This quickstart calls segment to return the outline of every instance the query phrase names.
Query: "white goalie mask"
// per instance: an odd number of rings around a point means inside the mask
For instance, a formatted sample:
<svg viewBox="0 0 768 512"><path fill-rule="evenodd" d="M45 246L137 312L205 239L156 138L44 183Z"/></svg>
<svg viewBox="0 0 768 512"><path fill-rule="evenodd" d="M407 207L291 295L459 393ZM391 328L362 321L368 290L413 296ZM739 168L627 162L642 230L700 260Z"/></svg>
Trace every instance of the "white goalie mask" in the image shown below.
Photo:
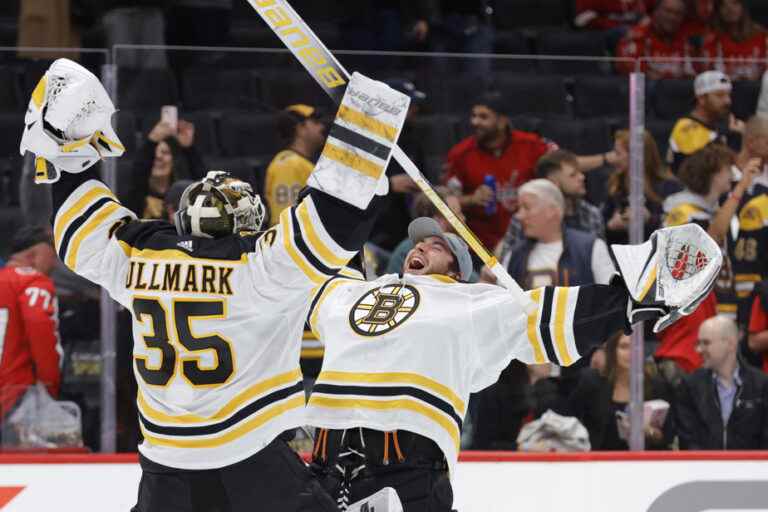
<svg viewBox="0 0 768 512"><path fill-rule="evenodd" d="M233 177L225 171L209 171L204 179L188 186L182 194L174 220L178 235L190 235L209 238L217 238L233 234L240 234L246 232L258 232L261 228L266 211L259 195L255 194L249 184Z"/></svg>
<svg viewBox="0 0 768 512"><path fill-rule="evenodd" d="M98 78L82 66L68 59L57 59L38 83L31 96L25 118L25 126L19 151L23 155L28 151L35 155L36 183L50 183L58 180L61 172L80 173L91 167L103 157L120 157L125 150L111 125L111 118L116 109Z"/></svg>

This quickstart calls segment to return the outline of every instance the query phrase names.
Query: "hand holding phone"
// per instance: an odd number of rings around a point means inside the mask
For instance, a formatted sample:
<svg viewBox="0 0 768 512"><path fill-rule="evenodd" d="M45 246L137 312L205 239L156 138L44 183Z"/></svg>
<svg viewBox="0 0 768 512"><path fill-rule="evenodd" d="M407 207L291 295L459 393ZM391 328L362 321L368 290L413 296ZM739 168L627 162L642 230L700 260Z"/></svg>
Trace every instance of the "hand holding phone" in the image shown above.
<svg viewBox="0 0 768 512"><path fill-rule="evenodd" d="M166 105L161 107L161 115L160 122L168 124L172 128L174 133L178 133L178 108L174 105Z"/></svg>

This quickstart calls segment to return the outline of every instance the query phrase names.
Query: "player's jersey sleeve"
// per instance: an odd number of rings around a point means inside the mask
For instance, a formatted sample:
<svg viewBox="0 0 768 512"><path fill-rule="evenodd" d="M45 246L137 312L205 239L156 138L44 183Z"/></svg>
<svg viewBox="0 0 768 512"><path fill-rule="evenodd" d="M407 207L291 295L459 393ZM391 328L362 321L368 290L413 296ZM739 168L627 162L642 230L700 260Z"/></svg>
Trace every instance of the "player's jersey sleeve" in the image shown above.
<svg viewBox="0 0 768 512"><path fill-rule="evenodd" d="M252 260L255 271L261 282L265 278L280 281L286 289L304 288L307 292L324 284L326 280L336 275L361 248L369 235L375 219L375 212L381 204L381 197L377 196L366 210L360 210L313 188L297 205L285 209L280 216L278 224L270 229L261 239L256 250L262 254Z"/></svg>
<svg viewBox="0 0 768 512"><path fill-rule="evenodd" d="M75 175L65 173L59 182L54 185L54 235L55 247L60 259L74 272L103 287L116 299L120 302L125 290L122 280L129 261L128 256L115 235L116 231L126 223L136 221L136 216L121 204L107 186L95 177L95 173L88 172Z"/></svg>
<svg viewBox="0 0 768 512"><path fill-rule="evenodd" d="M472 391L478 391L494 383L513 358L528 364L540 364L549 362L562 366L570 366L617 331L625 329L628 295L624 287L605 285L590 285L578 287L545 287L526 292L538 307L532 314L526 315L509 292L498 288L490 289L473 297L471 331L466 333L473 338L474 356L471 364L472 370L471 383Z"/></svg>
<svg viewBox="0 0 768 512"><path fill-rule="evenodd" d="M60 369L62 351L59 341L57 311L57 302L53 283L47 276L37 273L33 276L24 280L17 299L23 321L23 326L29 345L37 381L45 385L51 396L56 397L59 391L61 378Z"/></svg>

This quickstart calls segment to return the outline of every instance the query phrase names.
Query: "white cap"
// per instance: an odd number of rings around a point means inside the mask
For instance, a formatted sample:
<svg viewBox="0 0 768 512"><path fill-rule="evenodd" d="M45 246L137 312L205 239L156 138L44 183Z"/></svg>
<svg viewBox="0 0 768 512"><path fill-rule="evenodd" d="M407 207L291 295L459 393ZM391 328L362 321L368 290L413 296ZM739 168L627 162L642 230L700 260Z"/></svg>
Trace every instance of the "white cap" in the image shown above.
<svg viewBox="0 0 768 512"><path fill-rule="evenodd" d="M721 91L726 91L730 92L732 89L732 84L730 78L725 74L719 71L707 71L700 74L695 78L694 85L694 91L696 96Z"/></svg>
<svg viewBox="0 0 768 512"><path fill-rule="evenodd" d="M554 183L547 179L540 178L528 181L520 187L519 194L530 193L540 198L541 199L549 202L565 213L565 200L561 191Z"/></svg>

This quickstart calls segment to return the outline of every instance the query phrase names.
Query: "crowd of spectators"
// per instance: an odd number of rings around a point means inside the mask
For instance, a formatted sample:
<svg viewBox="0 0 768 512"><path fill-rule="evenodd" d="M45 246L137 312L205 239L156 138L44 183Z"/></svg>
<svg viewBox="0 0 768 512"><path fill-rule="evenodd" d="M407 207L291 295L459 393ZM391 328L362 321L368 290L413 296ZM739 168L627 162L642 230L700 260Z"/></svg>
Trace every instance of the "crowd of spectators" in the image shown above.
<svg viewBox="0 0 768 512"><path fill-rule="evenodd" d="M647 341L645 400L663 400L671 406L662 423L646 425L646 446L656 449L768 448L768 398L766 394L768 363L768 271L761 256L768 248L768 119L758 111L741 121L732 114L733 80L758 80L765 70L768 34L751 18L743 0L577 0L572 13L575 30L600 32L616 56L639 59L649 79L693 78L690 94L696 102L663 136L666 154L659 150L659 137L648 131L643 136L645 206L642 213L646 236L659 227L696 222L721 244L727 260L715 290L696 313ZM440 171L428 175L440 196L470 227L523 287L607 283L614 274L608 244L629 242L629 132L623 119L612 134L613 146L588 155L519 125L509 113L508 93L501 87L485 88L479 84L470 98L459 98L468 130L463 137L450 130L452 147L441 155ZM515 449L519 430L549 409L577 418L588 428L592 450L627 450L621 421L629 400L629 338L617 335L589 358L570 368L512 362L495 385L472 397L463 443L466 447ZM353 48L492 53L499 9L493 2L371 2L369 8L382 16L349 17L344 43ZM131 165L118 180L126 186L120 198L144 219L172 219L183 189L210 168L203 126L182 116L174 126L153 112L130 157ZM104 2L90 14L90 23L100 25L109 44L132 43L224 44L231 26L232 1ZM269 160L240 173L263 195L273 225L303 187L327 135L331 114L308 98L303 102L268 106L273 118L268 128L278 141ZM409 244L406 227L414 216L432 217L448 230L448 223L395 161L387 170L391 193L365 252L367 277L400 272ZM405 77L387 81L413 99L399 145L424 170L429 159L420 119L432 99ZM121 67L184 69L200 63L179 52L126 52ZM321 345L306 331L302 366L310 381L323 354ZM464 62L467 74L489 73L490 59L476 58ZM121 433L135 436L135 414L121 411ZM477 260L471 281L494 282L492 275ZM587 179L597 177L598 194L588 194ZM617 73L635 70L635 61L629 66L615 65ZM207 18L213 23L197 30L199 20ZM69 311L80 311L79 297ZM0 364L0 387L6 384ZM36 367L32 355L25 364Z"/></svg>

